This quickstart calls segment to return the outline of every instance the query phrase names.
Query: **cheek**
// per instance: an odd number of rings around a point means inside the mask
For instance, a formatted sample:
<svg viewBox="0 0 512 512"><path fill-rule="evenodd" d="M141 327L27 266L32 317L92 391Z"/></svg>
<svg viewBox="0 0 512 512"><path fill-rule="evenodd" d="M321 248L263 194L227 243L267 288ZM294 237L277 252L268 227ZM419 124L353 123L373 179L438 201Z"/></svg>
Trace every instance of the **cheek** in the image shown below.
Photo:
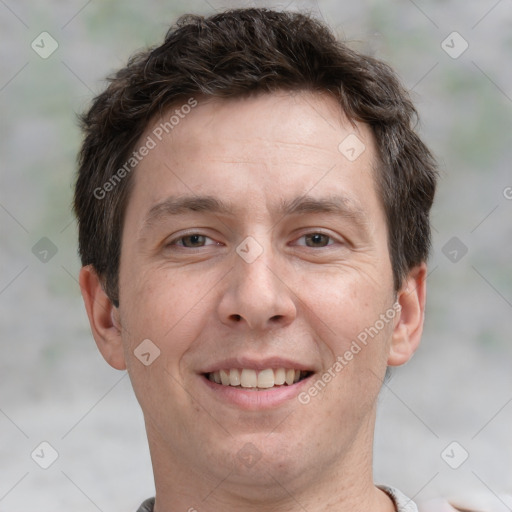
<svg viewBox="0 0 512 512"><path fill-rule="evenodd" d="M181 392L184 379L184 368L187 352L199 337L204 327L204 323L211 314L206 290L211 288L208 278L201 284L186 278L176 279L177 274L160 268L141 272L136 279L130 280L124 276L122 302L123 341L128 371L137 399L145 411L153 416L153 421L159 424L160 402L164 388L172 398L174 406L187 408L192 410L196 407L187 394ZM148 354L146 360L142 354ZM144 351L138 348L145 346Z"/></svg>
<svg viewBox="0 0 512 512"><path fill-rule="evenodd" d="M383 321L380 317L392 308L393 300L392 278L386 279L387 274L383 272L381 283L374 277L378 274L366 272L360 267L338 269L325 279L316 279L303 285L309 292L304 296L305 312L308 317L308 321L320 339L317 346L324 354L323 360L325 365L319 379L323 378L329 382L325 387L319 382L315 389L308 390L309 395L322 397L318 404L329 410L339 419L344 416L350 417L352 421L359 421L373 405L381 387L386 368L388 348L393 328L393 315L389 314ZM385 278L388 282L382 283Z"/></svg>
<svg viewBox="0 0 512 512"><path fill-rule="evenodd" d="M384 278L380 281L375 277L376 272L368 273L360 268L339 268L325 275L307 276L297 286L298 294L306 312L331 342L337 350L343 350L348 342L357 339L358 335L374 325L380 318L392 305L393 301L392 280ZM379 325L379 333L389 337L391 322L387 321L383 326ZM384 279L389 282L383 283Z"/></svg>
<svg viewBox="0 0 512 512"><path fill-rule="evenodd" d="M124 325L129 346L133 349L144 339L150 339L156 344L163 354L175 359L184 352L201 331L209 311L208 306L208 292L213 286L213 281L204 276L199 280L198 276L187 276L186 272L178 272L163 268L154 268L141 272L132 279L123 276L121 292L122 307L124 314Z"/></svg>

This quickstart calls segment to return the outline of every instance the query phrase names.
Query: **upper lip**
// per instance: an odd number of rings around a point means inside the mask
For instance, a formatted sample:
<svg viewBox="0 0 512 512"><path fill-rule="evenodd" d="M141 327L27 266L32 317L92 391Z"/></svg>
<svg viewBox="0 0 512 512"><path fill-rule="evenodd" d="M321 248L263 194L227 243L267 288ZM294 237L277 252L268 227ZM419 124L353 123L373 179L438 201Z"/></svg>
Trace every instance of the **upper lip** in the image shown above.
<svg viewBox="0 0 512 512"><path fill-rule="evenodd" d="M238 369L252 369L258 371L264 370L269 368L274 369L282 368L299 370L304 371L314 371L310 364L305 364L291 359L287 359L277 356L276 357L254 358L243 356L239 356L217 361L210 364L198 373L211 373L217 371L237 368Z"/></svg>

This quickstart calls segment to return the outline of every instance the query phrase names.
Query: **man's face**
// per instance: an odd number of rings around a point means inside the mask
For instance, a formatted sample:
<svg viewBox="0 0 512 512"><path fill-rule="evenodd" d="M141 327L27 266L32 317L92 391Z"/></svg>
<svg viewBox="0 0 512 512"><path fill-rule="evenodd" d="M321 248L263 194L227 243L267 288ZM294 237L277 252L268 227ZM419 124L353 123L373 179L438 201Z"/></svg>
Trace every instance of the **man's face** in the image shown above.
<svg viewBox="0 0 512 512"><path fill-rule="evenodd" d="M182 468L218 483L222 479L237 484L256 484L267 481L298 482L351 457L358 447L371 448L375 403L387 365L391 335L399 315L393 316L394 293L385 217L375 186L376 151L371 132L365 124L350 125L333 98L307 93L278 93L237 100L201 100L161 142L152 132L173 112L151 125L141 139L142 143L150 135L157 143L135 170L122 236L119 321L121 325L125 361L145 418L153 454L181 461ZM146 362L161 354L146 366L134 353L144 339Z"/></svg>

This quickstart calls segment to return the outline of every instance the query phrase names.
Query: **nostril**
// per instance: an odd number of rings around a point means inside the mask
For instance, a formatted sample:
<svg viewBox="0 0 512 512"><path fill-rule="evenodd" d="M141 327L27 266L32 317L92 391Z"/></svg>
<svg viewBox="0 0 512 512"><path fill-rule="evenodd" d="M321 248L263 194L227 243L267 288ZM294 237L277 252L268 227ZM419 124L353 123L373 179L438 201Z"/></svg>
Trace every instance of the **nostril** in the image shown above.
<svg viewBox="0 0 512 512"><path fill-rule="evenodd" d="M232 319L237 322L241 321L242 318L241 315L237 314L233 314L235 315L231 315Z"/></svg>

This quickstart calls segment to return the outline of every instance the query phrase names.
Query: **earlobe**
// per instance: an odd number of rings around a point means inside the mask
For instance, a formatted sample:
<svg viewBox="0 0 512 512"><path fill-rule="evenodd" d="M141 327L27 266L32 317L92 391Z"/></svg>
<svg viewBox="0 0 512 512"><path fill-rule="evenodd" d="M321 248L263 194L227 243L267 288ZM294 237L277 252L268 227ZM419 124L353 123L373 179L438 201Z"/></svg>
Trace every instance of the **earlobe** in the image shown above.
<svg viewBox="0 0 512 512"><path fill-rule="evenodd" d="M113 367L119 370L125 370L126 366L121 335L121 326L119 316L119 311L114 306L105 292L100 279L92 265L82 267L80 271L79 280L80 288L89 320L93 336L100 351L106 361Z"/></svg>
<svg viewBox="0 0 512 512"><path fill-rule="evenodd" d="M397 301L401 308L396 321L392 336L388 360L388 366L398 366L404 364L409 361L417 349L420 342L423 328L426 299L426 284L427 268L425 263L411 269L402 287L397 296Z"/></svg>

